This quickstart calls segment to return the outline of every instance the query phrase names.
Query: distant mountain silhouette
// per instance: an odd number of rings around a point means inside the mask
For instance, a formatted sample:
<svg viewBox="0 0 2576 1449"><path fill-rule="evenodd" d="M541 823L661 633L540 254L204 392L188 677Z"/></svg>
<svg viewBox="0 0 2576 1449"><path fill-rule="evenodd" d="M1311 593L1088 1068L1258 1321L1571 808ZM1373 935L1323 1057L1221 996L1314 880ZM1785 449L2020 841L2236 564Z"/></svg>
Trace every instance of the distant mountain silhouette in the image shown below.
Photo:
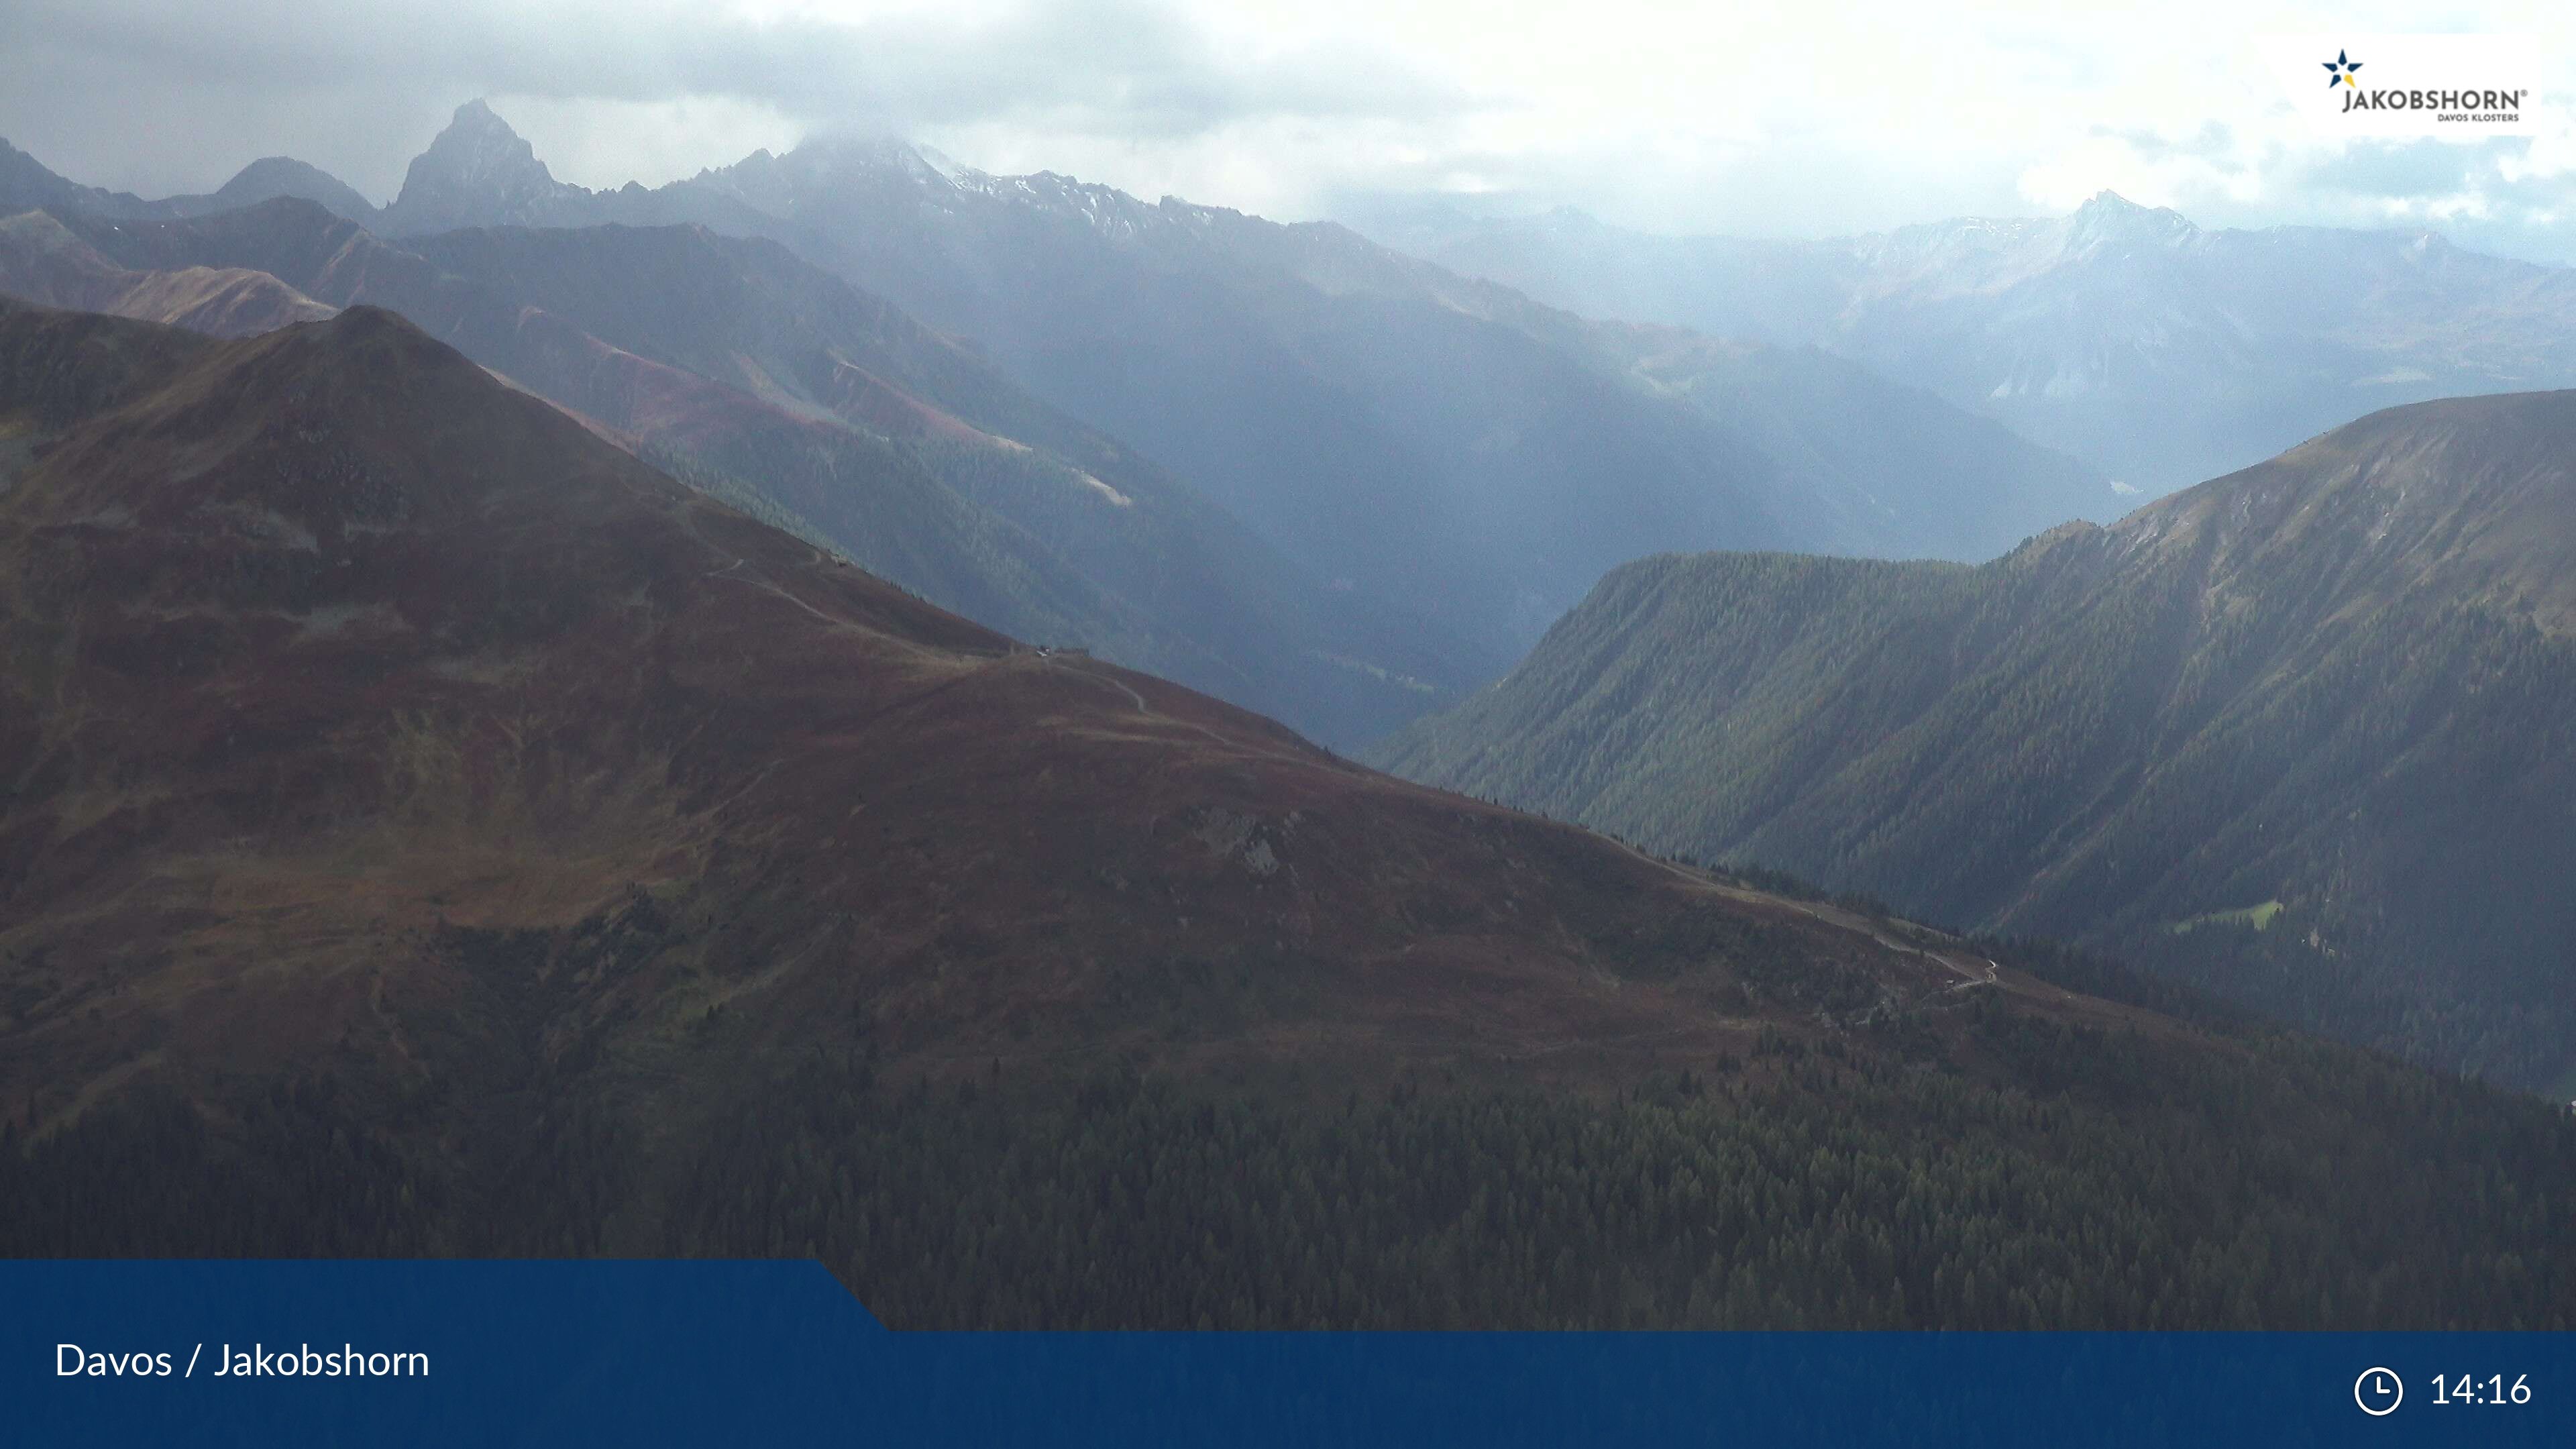
<svg viewBox="0 0 2576 1449"><path fill-rule="evenodd" d="M410 164L402 189L385 213L386 229L393 234L439 232L469 225L566 225L577 216L579 203L591 197L588 190L556 181L525 141L478 99L460 107L445 130Z"/></svg>
<svg viewBox="0 0 2576 1449"><path fill-rule="evenodd" d="M1826 348L2065 451L2149 496L2251 464L2374 408L2435 397L2576 386L2576 271L2478 255L2425 230L2356 231L2306 227L2205 231L2170 209L2142 207L2106 190L2063 218L1953 220L1819 242L1651 236L1605 225L1576 211L1501 221L1425 211L1391 219L1381 234L1439 263L1586 313ZM2118 506L2102 496L2086 515L2107 520Z"/></svg>
<svg viewBox="0 0 2576 1449"><path fill-rule="evenodd" d="M80 185L56 175L32 157L0 140L0 216L35 209L67 210L113 218L160 219L208 215L287 195L312 200L344 218L369 225L379 224L383 213L355 190L314 166L286 157L268 157L252 162L214 193L149 200L133 195Z"/></svg>

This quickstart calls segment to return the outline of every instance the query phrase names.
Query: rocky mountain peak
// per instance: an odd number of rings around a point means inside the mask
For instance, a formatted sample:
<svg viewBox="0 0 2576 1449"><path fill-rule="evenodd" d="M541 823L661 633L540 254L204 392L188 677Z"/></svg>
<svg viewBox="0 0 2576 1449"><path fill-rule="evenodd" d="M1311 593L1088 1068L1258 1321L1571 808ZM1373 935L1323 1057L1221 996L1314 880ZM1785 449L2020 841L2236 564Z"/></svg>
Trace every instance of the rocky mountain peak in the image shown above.
<svg viewBox="0 0 2576 1449"><path fill-rule="evenodd" d="M2085 202L2068 219L2069 242L2076 247L2101 244L2166 245L2177 243L2198 234L2196 226L2174 209L2145 207L2106 188Z"/></svg>
<svg viewBox="0 0 2576 1449"><path fill-rule="evenodd" d="M387 213L396 232L434 232L476 225L532 224L543 220L548 206L583 193L583 189L557 181L529 144L479 97L459 107L448 125L410 165L402 191Z"/></svg>

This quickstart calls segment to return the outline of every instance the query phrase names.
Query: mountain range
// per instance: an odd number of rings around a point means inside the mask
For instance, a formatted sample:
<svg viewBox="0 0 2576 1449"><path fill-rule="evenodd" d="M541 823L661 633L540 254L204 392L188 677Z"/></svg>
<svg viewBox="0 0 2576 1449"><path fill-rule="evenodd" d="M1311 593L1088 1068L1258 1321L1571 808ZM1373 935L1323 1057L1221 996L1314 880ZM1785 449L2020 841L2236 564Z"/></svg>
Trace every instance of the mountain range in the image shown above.
<svg viewBox="0 0 2576 1449"><path fill-rule="evenodd" d="M1912 992L1954 984L1957 968L1743 892L1729 892L1574 829L1436 794L1340 761L1266 720L1088 656L1032 649L939 610L657 472L385 311L365 306L235 343L88 315L15 307L5 314L7 724L0 745L11 790L0 850L21 1031L1 1089L42 1121L112 1084L138 1055L206 1066L360 1049L385 1069L440 1071L405 1025L477 992L457 945L540 936L583 960L489 988L554 1013L545 1058L662 1052L668 1029L725 1007L740 1071L862 1026L893 1066L1027 1057L1070 1041L1110 1047L1200 994L1234 995L1246 1029L1311 1037L1298 1051L1396 1058L1484 1041L1498 1054L1680 1026L1674 1045L1738 1030L1656 978L1757 940L1791 964L1847 957Z"/></svg>
<svg viewBox="0 0 2576 1449"><path fill-rule="evenodd" d="M137 269L121 265L92 248L48 213L36 211L0 219L0 292L48 305L162 322L217 336L248 335L297 322L324 319L337 310L300 292L267 271L244 267L189 265L163 269Z"/></svg>
<svg viewBox="0 0 2576 1449"><path fill-rule="evenodd" d="M2086 957L1967 941L1877 913L1656 860L1596 834L1371 773L1234 707L1087 656L1030 648L932 606L673 478L387 311L363 305L231 342L133 320L0 303L0 1240L12 1254L646 1254L817 1255L897 1325L2567 1325L2576 1303L2553 1208L2576 1183L2576 1129L2550 1107L2240 1022ZM2354 1171L2384 1175L2367 1205L2330 1188ZM2515 1183L2462 1202L2451 1181Z"/></svg>
<svg viewBox="0 0 2576 1449"><path fill-rule="evenodd" d="M1596 324L1386 251L1335 225L1283 225L1167 197L1156 204L1052 174L1008 178L932 166L901 146L817 144L701 175L660 194L762 208L783 218L806 254L881 289L931 325L978 340L1037 392L1125 437L1152 438L1160 456L1319 573L1378 588L1463 632L1516 654L1603 569L1663 540L1690 537L1887 554L1989 555L2091 502L2107 485L2080 467L1851 367L1765 348L1699 350L1672 332ZM1795 386L1763 388L1736 379L1802 368L1834 373L1834 387L1880 405L1856 418ZM1852 452L1874 446L1917 459L1896 476L1851 465Z"/></svg>
<svg viewBox="0 0 2576 1449"><path fill-rule="evenodd" d="M1846 238L1803 240L1655 236L1613 227L1573 210L1511 219L1470 217L1452 208L1385 208L1371 232L1466 275L1486 277L1586 315L1665 323L1786 346L1814 345L2003 423L2149 497L2258 462L2368 411L2412 400L2576 386L2576 271L2476 254L2425 230L2202 229L2171 209L2143 207L2105 191L2064 217L1953 220ZM2105 522L2120 508L2098 495L2081 515Z"/></svg>
<svg viewBox="0 0 2576 1449"><path fill-rule="evenodd" d="M1143 452L1370 616L1388 611L1424 621L1470 683L1496 673L1606 569L1654 546L1778 546L1876 554L1985 558L2110 496L2097 473L1935 399L1813 350L1713 344L1673 329L1595 324L1387 251L1336 225L1285 225L1167 198L1156 204L1052 174L1002 178L930 159L896 140L820 140L663 186L594 191L562 182L488 106L469 102L411 166L399 195L378 214L354 219L406 245L456 229L702 226L721 236L769 238L948 336L963 339L1036 397ZM25 182L0 188L0 202L140 220L178 207Z"/></svg>
<svg viewBox="0 0 2576 1449"><path fill-rule="evenodd" d="M0 139L0 210L58 209L127 219L167 219L214 214L285 196L311 200L345 219L371 225L383 220L383 211L349 186L313 165L279 155L252 161L216 192L154 200L75 183L57 175L30 156Z"/></svg>
<svg viewBox="0 0 2576 1449"><path fill-rule="evenodd" d="M1147 461L1029 396L971 352L766 242L723 239L696 227L500 232L421 251L394 245L310 203L282 198L236 212L172 221L114 220L83 212L31 213L0 225L0 289L49 304L85 305L237 336L346 304L394 307L495 369L732 497L941 603L1031 638L1079 645L1283 715L1331 742L1368 739L1496 667L1418 622L1306 581L1274 550ZM273 279L267 307L172 307L218 279Z"/></svg>
<svg viewBox="0 0 2576 1449"><path fill-rule="evenodd" d="M1738 554L1658 556L1613 572L1506 680L1396 738L1374 757L1410 776L1613 830L1657 850L1781 866L1961 927L2083 940L2298 1022L2440 1065L2567 1093L2576 1071L2576 900L2560 886L2576 863L2576 391L2445 400L2377 412L2258 466L2157 501L2107 528L2072 523L1981 567Z"/></svg>

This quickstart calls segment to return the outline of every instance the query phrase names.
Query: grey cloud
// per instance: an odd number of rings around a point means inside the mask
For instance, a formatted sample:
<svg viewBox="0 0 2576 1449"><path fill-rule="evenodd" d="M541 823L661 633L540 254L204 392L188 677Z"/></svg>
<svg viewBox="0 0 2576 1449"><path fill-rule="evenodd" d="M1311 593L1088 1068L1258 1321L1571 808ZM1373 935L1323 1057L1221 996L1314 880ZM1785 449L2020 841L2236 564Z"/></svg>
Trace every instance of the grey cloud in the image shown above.
<svg viewBox="0 0 2576 1449"><path fill-rule="evenodd" d="M1402 214L1407 207L1457 206L1486 215L1526 214L1568 204L1623 227L1670 234L1719 232L1765 236L1829 236L1881 230L1954 215L2012 215L2028 210L2005 172L1927 167L1914 158L1841 136L1817 135L1798 145L1742 144L1706 147L1694 153L1643 155L1611 143L1585 143L1560 151L1531 154L1453 149L1411 168L1386 167L1325 198L1327 206L1376 217ZM1449 190L1457 178L1472 178L1479 190L1471 197ZM1712 225L1712 213L1729 219Z"/></svg>
<svg viewBox="0 0 2576 1449"><path fill-rule="evenodd" d="M2151 161L2181 157L2212 161L2225 161L2237 150L2238 142L2234 130L2220 121L2210 120L2188 135L2176 137L2145 128L2118 128L2099 126L2092 128L2093 134L2122 141L2140 156Z"/></svg>
<svg viewBox="0 0 2576 1449"><path fill-rule="evenodd" d="M2454 195L2470 188L2480 175L2493 170L2493 154L2484 146L2472 147L2431 139L2407 141L2358 141L2337 155L2322 157L2304 168L2293 183L2299 188L2374 199L2410 200Z"/></svg>
<svg viewBox="0 0 2576 1449"><path fill-rule="evenodd" d="M2265 198L2249 202L2214 193L2181 197L2176 206L2202 225L2256 227L2289 224L2368 229L2428 229L2468 249L2557 265L2569 261L2566 218L2576 203L2576 177L2537 177L2506 181L2499 164L2528 150L2528 140L2503 138L2472 145L2430 139L2355 141L2340 153L2298 154L2276 146L2245 162L2243 168L2267 179ZM2463 210L2458 204L2469 197L2478 205Z"/></svg>
<svg viewBox="0 0 2576 1449"><path fill-rule="evenodd" d="M1384 55L1342 46L1264 58L1232 54L1210 33L1167 7L1132 0L1082 7L1027 6L981 23L918 15L845 25L803 19L762 26L690 6L469 0L432 6L365 0L324 10L273 0L199 8L142 0L21 0L0 23L0 134L92 154L101 130L208 184L251 155L295 149L330 168L298 117L325 113L337 129L361 97L379 113L372 149L351 179L380 190L456 101L482 93L642 102L713 96L760 103L803 125L900 129L993 122L1143 140L1184 138L1259 119L1426 119L1474 109L1478 99ZM249 135L251 124L283 120L285 129Z"/></svg>

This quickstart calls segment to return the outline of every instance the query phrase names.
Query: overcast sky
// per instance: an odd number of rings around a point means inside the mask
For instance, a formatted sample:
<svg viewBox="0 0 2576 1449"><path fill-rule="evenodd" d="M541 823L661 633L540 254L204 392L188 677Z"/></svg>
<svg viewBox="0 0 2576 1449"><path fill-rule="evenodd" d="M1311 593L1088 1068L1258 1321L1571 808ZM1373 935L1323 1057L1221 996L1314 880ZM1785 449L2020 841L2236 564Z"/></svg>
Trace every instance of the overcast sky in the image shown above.
<svg viewBox="0 0 2576 1449"><path fill-rule="evenodd" d="M2552 79L2576 62L2571 6L2185 4L2069 18L2063 6L1800 5L1761 9L1634 0L1403 5L1371 0L1094 4L725 0L400 0L0 0L0 134L74 180L153 195L212 189L252 158L287 153L320 165L382 202L459 101L485 95L563 179L595 186L661 182L833 127L899 131L990 171L1047 169L1290 219L1354 213L1389 196L1445 192L1520 211L1567 203L1645 230L1818 236L1956 215L2057 213L2104 187L2215 224L2436 225L2465 241L2518 255L2576 263L2576 93L2533 137L2465 143L2334 138L2295 116L2253 37L2288 32L2503 31L2531 37Z"/></svg>

